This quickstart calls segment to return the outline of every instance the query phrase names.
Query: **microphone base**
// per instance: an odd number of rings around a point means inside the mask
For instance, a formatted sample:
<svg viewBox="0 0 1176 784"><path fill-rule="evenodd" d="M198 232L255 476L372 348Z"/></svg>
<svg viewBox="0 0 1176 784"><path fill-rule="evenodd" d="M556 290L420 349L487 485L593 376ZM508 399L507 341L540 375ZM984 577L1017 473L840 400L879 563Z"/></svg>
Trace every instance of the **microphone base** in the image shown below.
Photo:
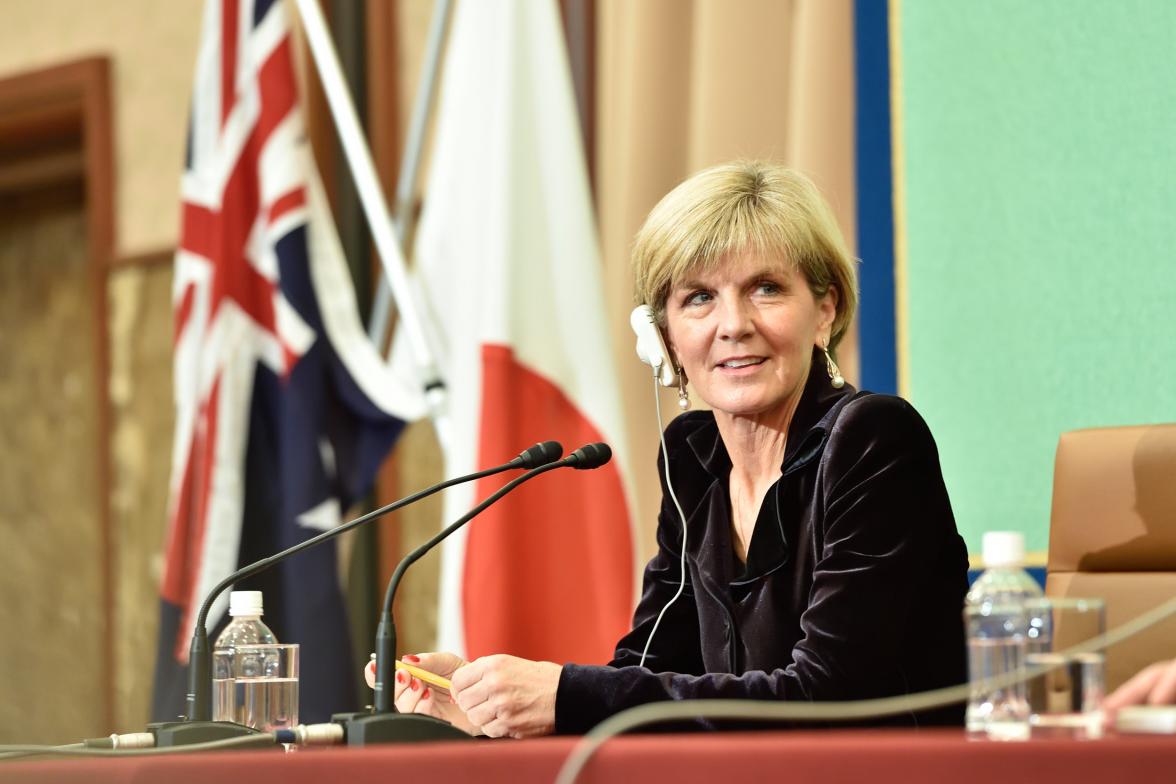
<svg viewBox="0 0 1176 784"><path fill-rule="evenodd" d="M348 746L363 746L393 743L409 743L439 741L472 740L470 735L443 720L420 714L382 713L365 715L347 720L344 724Z"/></svg>
<svg viewBox="0 0 1176 784"><path fill-rule="evenodd" d="M148 725L147 729L154 734L157 748L181 746L255 734L261 734L259 730L246 726L230 722L216 721L181 721L153 723Z"/></svg>
<svg viewBox="0 0 1176 784"><path fill-rule="evenodd" d="M366 709L359 711L354 711L337 713L333 713L330 718L330 722L346 726L355 720L365 717L373 715L373 711L370 705Z"/></svg>

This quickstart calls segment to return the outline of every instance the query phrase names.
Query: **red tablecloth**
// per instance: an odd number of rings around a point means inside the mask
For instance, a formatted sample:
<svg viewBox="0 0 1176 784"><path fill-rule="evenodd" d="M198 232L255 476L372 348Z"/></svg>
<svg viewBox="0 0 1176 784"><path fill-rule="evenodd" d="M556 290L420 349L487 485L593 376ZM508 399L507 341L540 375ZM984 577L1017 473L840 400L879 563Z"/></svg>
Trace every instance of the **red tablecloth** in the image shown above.
<svg viewBox="0 0 1176 784"><path fill-rule="evenodd" d="M735 734L649 735L612 739L600 750L577 781L587 784L628 781L721 784L755 781L793 781L807 784L945 782L951 784L1119 782L1137 784L1176 782L1176 736L1119 736L1094 741L1044 740L1005 743L968 741L960 731L800 731ZM551 782L576 741L570 738L547 738L527 741L487 741L353 749L344 747L302 750L287 755L277 751L245 751L130 759L70 759L0 762L0 780L6 784L47 781L86 784L110 782L147 782L169 784L230 784L275 781L284 784L387 782L481 782L509 784Z"/></svg>

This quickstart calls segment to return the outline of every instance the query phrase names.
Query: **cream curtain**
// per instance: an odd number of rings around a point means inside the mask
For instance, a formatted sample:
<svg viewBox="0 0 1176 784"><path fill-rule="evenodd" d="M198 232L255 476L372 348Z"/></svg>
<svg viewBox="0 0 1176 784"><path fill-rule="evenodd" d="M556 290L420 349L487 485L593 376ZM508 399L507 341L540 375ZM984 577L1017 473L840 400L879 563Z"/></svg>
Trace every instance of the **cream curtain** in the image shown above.
<svg viewBox="0 0 1176 784"><path fill-rule="evenodd" d="M649 374L635 358L627 314L632 306L628 255L632 238L657 199L692 172L736 157L779 159L809 175L829 198L851 247L855 246L852 1L844 0L599 0L597 44L597 201L614 346L618 358L632 453L624 456L636 480L635 519L642 560L651 556L660 491L654 465L658 435ZM859 365L855 327L842 344L838 359L847 378L856 383ZM673 394L662 392L665 420L678 412Z"/></svg>

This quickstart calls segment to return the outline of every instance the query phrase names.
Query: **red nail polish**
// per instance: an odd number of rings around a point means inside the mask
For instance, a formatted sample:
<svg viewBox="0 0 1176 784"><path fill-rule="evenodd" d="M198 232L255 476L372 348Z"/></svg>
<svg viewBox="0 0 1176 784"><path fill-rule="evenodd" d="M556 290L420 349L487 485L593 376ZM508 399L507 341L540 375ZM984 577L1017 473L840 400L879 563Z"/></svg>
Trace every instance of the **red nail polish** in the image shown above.
<svg viewBox="0 0 1176 784"><path fill-rule="evenodd" d="M404 673L398 671L395 677L397 682L399 683L403 683L404 681Z"/></svg>
<svg viewBox="0 0 1176 784"><path fill-rule="evenodd" d="M421 699L424 700L429 699L430 695L430 689L426 686L422 693Z"/></svg>
<svg viewBox="0 0 1176 784"><path fill-rule="evenodd" d="M414 691L418 690L419 686L419 681L414 678L410 684L410 689Z"/></svg>
<svg viewBox="0 0 1176 784"><path fill-rule="evenodd" d="M406 655L402 658L406 661L410 663L419 663L421 659L417 656L413 655Z"/></svg>

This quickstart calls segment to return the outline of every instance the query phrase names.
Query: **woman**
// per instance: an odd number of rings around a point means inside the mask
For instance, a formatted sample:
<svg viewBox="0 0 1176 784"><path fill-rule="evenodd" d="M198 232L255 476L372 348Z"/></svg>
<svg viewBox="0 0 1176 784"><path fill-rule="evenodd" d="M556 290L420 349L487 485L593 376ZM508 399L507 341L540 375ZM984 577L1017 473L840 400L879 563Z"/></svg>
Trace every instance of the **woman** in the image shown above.
<svg viewBox="0 0 1176 784"><path fill-rule="evenodd" d="M916 692L966 681L961 609L966 588L967 552L956 531L933 440L921 417L900 398L858 393L843 381L831 355L852 319L856 301L852 261L826 204L808 179L786 168L761 162L736 162L703 171L675 188L652 211L636 240L633 258L638 299L652 306L685 381L714 411L679 415L666 430L670 477L688 523L686 592L665 612L642 668L638 665L658 614L678 589L683 524L665 488L657 535L658 551L645 570L644 587L631 632L621 639L609 666L563 665L492 655L467 664L448 653L405 658L453 680L453 694L438 694L400 672L395 690L397 709L438 715L473 733L518 737L586 730L619 710L650 701L701 698L825 701L869 698ZM959 723L963 713L956 709L900 718L905 723Z"/></svg>

